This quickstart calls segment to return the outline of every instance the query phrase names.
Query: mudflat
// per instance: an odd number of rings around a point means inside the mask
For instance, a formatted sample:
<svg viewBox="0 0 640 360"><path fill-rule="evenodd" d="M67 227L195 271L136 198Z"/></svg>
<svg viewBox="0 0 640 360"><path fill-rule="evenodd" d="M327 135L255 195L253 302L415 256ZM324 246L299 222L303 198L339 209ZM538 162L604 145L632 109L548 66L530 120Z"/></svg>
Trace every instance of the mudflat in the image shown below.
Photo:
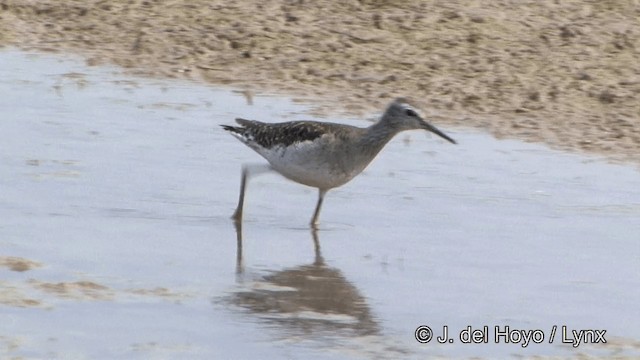
<svg viewBox="0 0 640 360"><path fill-rule="evenodd" d="M248 91L274 91L316 100L320 111L364 114L379 111L394 96L409 96L425 111L425 115L436 123L482 128L498 136L546 143L558 148L602 154L611 159L640 162L640 4L632 1L395 1L391 0L333 1L194 1L0 0L0 44L32 49L81 53L89 64L116 64L139 74L200 79L215 84L233 85Z"/></svg>

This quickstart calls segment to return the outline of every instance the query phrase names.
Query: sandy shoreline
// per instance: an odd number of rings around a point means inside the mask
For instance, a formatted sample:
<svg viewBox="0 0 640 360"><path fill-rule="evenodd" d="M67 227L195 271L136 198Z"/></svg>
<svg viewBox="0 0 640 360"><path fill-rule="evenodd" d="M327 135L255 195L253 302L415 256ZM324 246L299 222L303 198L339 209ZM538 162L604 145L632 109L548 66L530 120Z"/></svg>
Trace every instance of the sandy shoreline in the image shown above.
<svg viewBox="0 0 640 360"><path fill-rule="evenodd" d="M131 4L120 2L57 0L23 1L0 0L0 44L52 51L81 53L89 64L113 63L145 75L202 79L213 84L227 84L254 91L272 91L321 100L322 112L362 114L378 111L394 96L411 96L437 125L460 125L485 129L497 136L544 142L558 148L602 154L612 159L640 162L640 65L640 6L631 2L569 2L539 1L517 2L436 2L379 0L342 2L320 1L245 1L233 4L221 1L138 1Z"/></svg>

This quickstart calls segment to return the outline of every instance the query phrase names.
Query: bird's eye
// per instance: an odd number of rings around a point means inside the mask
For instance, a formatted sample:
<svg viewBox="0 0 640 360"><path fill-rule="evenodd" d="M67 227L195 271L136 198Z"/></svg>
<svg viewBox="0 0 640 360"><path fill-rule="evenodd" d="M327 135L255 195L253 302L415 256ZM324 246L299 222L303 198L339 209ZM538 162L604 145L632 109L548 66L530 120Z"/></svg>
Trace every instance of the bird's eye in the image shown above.
<svg viewBox="0 0 640 360"><path fill-rule="evenodd" d="M417 117L417 113L414 110L410 109L406 109L405 112L406 115L412 117Z"/></svg>

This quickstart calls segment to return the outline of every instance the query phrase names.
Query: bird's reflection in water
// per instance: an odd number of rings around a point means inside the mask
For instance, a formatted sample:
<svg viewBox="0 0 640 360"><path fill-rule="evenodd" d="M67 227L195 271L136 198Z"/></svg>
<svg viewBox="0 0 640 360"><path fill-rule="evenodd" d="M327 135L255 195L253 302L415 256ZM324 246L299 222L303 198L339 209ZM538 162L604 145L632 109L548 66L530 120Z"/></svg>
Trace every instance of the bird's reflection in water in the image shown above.
<svg viewBox="0 0 640 360"><path fill-rule="evenodd" d="M249 284L245 284L239 291L233 293L230 298L231 303L246 310L271 325L276 325L288 334L316 339L323 334L330 336L351 337L379 335L379 327L365 299L358 291L344 276L340 270L327 266L322 256L317 231L311 230L315 254L315 260L311 264L299 266L263 275ZM241 280L244 275L242 244L242 225L236 225L237 237L237 275Z"/></svg>

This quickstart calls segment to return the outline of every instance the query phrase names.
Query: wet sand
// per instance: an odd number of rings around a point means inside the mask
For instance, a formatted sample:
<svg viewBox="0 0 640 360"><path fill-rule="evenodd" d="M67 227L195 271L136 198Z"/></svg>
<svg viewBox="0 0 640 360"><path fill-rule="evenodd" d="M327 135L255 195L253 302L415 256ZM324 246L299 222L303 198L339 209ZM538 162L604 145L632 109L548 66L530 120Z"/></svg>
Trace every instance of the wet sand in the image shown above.
<svg viewBox="0 0 640 360"><path fill-rule="evenodd" d="M266 91L293 94L316 104L317 114L333 115L343 113L362 115L380 111L390 98L400 95L413 97L435 123L481 128L495 135L546 143L558 148L601 154L613 159L640 162L640 68L637 63L640 56L640 4L629 1L586 2L529 1L499 2L461 1L439 2L376 0L341 2L323 1L243 2L209 1L151 1L119 2L55 0L27 1L4 0L0 2L0 43L28 48L84 54L89 65L114 63L138 74L199 79L215 84L228 84L254 92Z"/></svg>

